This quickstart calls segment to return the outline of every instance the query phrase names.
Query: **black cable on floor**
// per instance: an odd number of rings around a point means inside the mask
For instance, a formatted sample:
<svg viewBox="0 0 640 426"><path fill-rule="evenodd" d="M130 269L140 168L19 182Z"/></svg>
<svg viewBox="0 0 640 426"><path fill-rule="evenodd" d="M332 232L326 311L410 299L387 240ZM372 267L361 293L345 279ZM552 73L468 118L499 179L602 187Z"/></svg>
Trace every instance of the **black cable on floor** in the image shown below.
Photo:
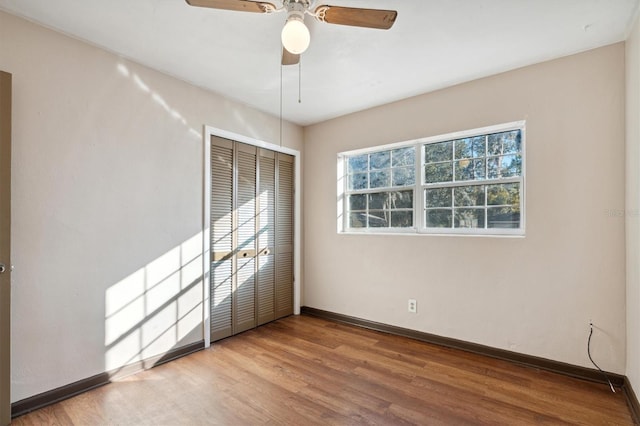
<svg viewBox="0 0 640 426"><path fill-rule="evenodd" d="M588 339L587 348L588 356L593 365L602 373L609 385L613 393L616 393L615 389L607 375L595 362L592 357L590 351L590 345L591 339L593 332L593 325L594 324L590 323L590 331Z"/></svg>

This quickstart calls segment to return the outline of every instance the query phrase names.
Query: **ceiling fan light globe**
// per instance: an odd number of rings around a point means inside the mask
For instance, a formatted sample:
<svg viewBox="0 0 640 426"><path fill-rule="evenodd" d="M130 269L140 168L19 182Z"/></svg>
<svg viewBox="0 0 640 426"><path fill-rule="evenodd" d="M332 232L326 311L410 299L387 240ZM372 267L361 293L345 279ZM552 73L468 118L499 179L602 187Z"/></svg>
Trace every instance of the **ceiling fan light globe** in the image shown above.
<svg viewBox="0 0 640 426"><path fill-rule="evenodd" d="M293 18L287 21L282 31L281 36L282 43L286 50L293 54L300 54L307 50L310 43L310 34L308 29L302 20Z"/></svg>

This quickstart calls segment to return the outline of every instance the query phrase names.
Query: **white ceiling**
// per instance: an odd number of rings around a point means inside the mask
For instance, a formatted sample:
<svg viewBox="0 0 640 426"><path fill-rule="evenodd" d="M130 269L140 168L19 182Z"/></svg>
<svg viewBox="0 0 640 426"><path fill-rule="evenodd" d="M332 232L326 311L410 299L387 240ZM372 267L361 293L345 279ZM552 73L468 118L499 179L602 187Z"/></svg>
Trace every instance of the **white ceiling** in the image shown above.
<svg viewBox="0 0 640 426"><path fill-rule="evenodd" d="M493 74L624 40L640 0L328 0L314 3L398 10L395 26L387 31L331 25L305 19L311 31L311 46L302 56L301 77L302 102L298 103L298 66L280 67L280 32L286 18L284 13L266 15L191 7L181 0L0 0L0 9L74 36L171 75L278 116L280 112L280 83L282 70L283 117L302 126Z"/></svg>

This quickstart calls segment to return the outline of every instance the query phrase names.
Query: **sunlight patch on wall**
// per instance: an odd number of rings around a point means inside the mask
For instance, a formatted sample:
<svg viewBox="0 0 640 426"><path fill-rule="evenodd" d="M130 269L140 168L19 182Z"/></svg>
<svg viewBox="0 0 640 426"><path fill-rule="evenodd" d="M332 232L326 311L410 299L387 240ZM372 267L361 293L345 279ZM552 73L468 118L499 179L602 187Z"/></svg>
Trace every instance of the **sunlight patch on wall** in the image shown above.
<svg viewBox="0 0 640 426"><path fill-rule="evenodd" d="M152 90L148 84L136 73L132 73L126 65L120 62L116 67L119 74L127 78L132 79L135 85L144 93L148 93L153 101L167 112L172 118L188 128L188 132L199 140L202 138L202 133L190 127L187 121L180 113L180 112L172 108L160 94Z"/></svg>
<svg viewBox="0 0 640 426"><path fill-rule="evenodd" d="M193 342L184 340L197 329L201 331L197 334L202 335L203 296L202 279L202 232L155 259L106 290L105 298L105 366L107 371L114 371L126 365L166 353L172 349Z"/></svg>
<svg viewBox="0 0 640 426"><path fill-rule="evenodd" d="M126 77L129 77L130 74L128 69L125 65L120 63L120 64L117 65L117 69L120 74Z"/></svg>

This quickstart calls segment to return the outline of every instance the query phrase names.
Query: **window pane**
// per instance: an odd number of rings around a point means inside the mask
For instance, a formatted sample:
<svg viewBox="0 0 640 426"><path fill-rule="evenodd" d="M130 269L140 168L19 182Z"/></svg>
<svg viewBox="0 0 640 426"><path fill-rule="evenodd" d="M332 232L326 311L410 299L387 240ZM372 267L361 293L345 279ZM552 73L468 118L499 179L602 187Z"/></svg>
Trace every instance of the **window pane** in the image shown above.
<svg viewBox="0 0 640 426"><path fill-rule="evenodd" d="M503 154L514 153L521 153L522 150L521 145L521 133L520 129L515 131L505 133L503 145Z"/></svg>
<svg viewBox="0 0 640 426"><path fill-rule="evenodd" d="M473 160L468 159L466 160L461 160L456 162L455 179L457 181L473 180L484 179L485 175L485 168L483 159L479 159Z"/></svg>
<svg viewBox="0 0 640 426"><path fill-rule="evenodd" d="M415 167L404 167L402 168L396 168L392 169L393 181L393 186L402 186L413 185L415 182Z"/></svg>
<svg viewBox="0 0 640 426"><path fill-rule="evenodd" d="M390 187L390 174L389 170L381 170L383 171L371 172L370 175L370 188L375 188Z"/></svg>
<svg viewBox="0 0 640 426"><path fill-rule="evenodd" d="M495 206L502 205L519 205L519 183L510 183L512 184L490 185L487 188L487 204Z"/></svg>
<svg viewBox="0 0 640 426"><path fill-rule="evenodd" d="M426 210L426 227L441 228L452 228L452 209L435 209L433 210Z"/></svg>
<svg viewBox="0 0 640 426"><path fill-rule="evenodd" d="M425 183L429 183L448 182L452 181L453 177L452 167L452 163L439 163L435 164L427 164L425 167Z"/></svg>
<svg viewBox="0 0 640 426"><path fill-rule="evenodd" d="M448 141L446 142L442 142L424 145L425 155L425 163L431 163L435 162L448 161L452 160L452 153L453 141Z"/></svg>
<svg viewBox="0 0 640 426"><path fill-rule="evenodd" d="M370 154L370 170L377 169L384 169L390 167L390 159L391 151L384 151Z"/></svg>
<svg viewBox="0 0 640 426"><path fill-rule="evenodd" d="M488 158L487 161L487 170L488 176L486 176L490 179L502 177L500 175L501 157L494 157L492 158Z"/></svg>
<svg viewBox="0 0 640 426"><path fill-rule="evenodd" d="M350 213L349 218L349 227L352 228L366 228L366 219L367 215L364 213Z"/></svg>
<svg viewBox="0 0 640 426"><path fill-rule="evenodd" d="M368 167L368 155L364 155L356 156L348 158L348 172L351 173L367 171Z"/></svg>
<svg viewBox="0 0 640 426"><path fill-rule="evenodd" d="M378 210L380 211L370 211L369 216L368 214L369 227L379 228L380 227L389 227L388 218L389 212Z"/></svg>
<svg viewBox="0 0 640 426"><path fill-rule="evenodd" d="M452 207L452 188L441 188L439 189L431 189L425 190L425 207Z"/></svg>
<svg viewBox="0 0 640 426"><path fill-rule="evenodd" d="M519 208L515 207L489 207L487 211L488 228L520 228L520 215Z"/></svg>
<svg viewBox="0 0 640 426"><path fill-rule="evenodd" d="M495 178L519 176L521 175L521 166L522 160L520 155L505 155L505 156L489 158L488 161L488 170L489 178Z"/></svg>
<svg viewBox="0 0 640 426"><path fill-rule="evenodd" d="M506 155L502 157L502 166L501 173L503 177L507 177L520 176L521 174L521 155Z"/></svg>
<svg viewBox="0 0 640 426"><path fill-rule="evenodd" d="M355 195L350 195L349 198L349 210L353 211L354 210L366 210L366 194L359 194Z"/></svg>
<svg viewBox="0 0 640 426"><path fill-rule="evenodd" d="M521 134L520 130L514 130L514 131L492 134L488 136L488 151L489 155L497 155L515 153L521 152Z"/></svg>
<svg viewBox="0 0 640 426"><path fill-rule="evenodd" d="M413 208L413 191L396 191L390 193L391 203L391 208L394 209L409 208Z"/></svg>
<svg viewBox="0 0 640 426"><path fill-rule="evenodd" d="M415 147L409 147L407 148L396 149L392 151L392 167L403 166L415 166Z"/></svg>
<svg viewBox="0 0 640 426"><path fill-rule="evenodd" d="M485 136L479 136L477 137L467 138L454 141L455 147L455 158L458 159L485 157Z"/></svg>
<svg viewBox="0 0 640 426"><path fill-rule="evenodd" d="M483 185L478 185L476 186L472 186L458 187L454 188L454 192L455 206L484 206L485 200L484 194L485 186Z"/></svg>
<svg viewBox="0 0 640 426"><path fill-rule="evenodd" d="M368 177L367 173L358 173L349 176L348 182L348 186L349 190L367 189L367 181Z"/></svg>
<svg viewBox="0 0 640 426"><path fill-rule="evenodd" d="M380 193L375 193L369 194L369 209L389 209L388 200L389 200L387 191Z"/></svg>
<svg viewBox="0 0 640 426"><path fill-rule="evenodd" d="M391 227L413 227L413 212L409 211L391 211Z"/></svg>
<svg viewBox="0 0 640 426"><path fill-rule="evenodd" d="M469 208L465 209L464 208L460 209L456 209L455 214L455 228L484 228L484 217L485 213L484 209L473 209Z"/></svg>

